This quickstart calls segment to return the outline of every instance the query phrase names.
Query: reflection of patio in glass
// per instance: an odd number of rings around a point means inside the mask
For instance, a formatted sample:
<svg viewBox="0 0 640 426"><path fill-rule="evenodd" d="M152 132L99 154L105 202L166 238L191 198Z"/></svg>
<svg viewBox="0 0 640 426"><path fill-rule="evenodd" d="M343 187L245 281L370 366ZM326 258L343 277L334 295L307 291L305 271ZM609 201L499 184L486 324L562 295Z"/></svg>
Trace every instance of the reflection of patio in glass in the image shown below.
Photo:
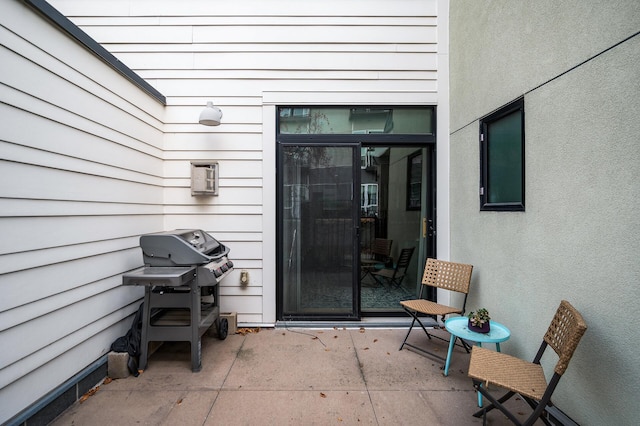
<svg viewBox="0 0 640 426"><path fill-rule="evenodd" d="M339 272L333 274L310 274L308 279L301 283L300 305L302 309L308 312L313 310L324 311L330 308L347 309L351 307L352 294L353 288L349 285L337 285ZM374 281L370 276L363 280L361 288L361 307L363 311L401 311L400 301L412 297L415 290L406 285L399 287L382 287Z"/></svg>

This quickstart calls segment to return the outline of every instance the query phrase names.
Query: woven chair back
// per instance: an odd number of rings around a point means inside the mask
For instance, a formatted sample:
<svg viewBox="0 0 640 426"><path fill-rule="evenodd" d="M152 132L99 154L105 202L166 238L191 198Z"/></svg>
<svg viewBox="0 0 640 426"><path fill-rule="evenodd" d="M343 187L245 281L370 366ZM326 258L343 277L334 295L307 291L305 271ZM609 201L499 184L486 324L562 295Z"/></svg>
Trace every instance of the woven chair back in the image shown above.
<svg viewBox="0 0 640 426"><path fill-rule="evenodd" d="M400 254L398 258L397 265L396 269L404 269L408 268L409 265L411 260L412 255L415 249L415 247L409 247L411 248L406 248L402 249Z"/></svg>
<svg viewBox="0 0 640 426"><path fill-rule="evenodd" d="M469 288L473 266L468 264L457 263L429 258L427 260L422 279L422 284L424 285L441 288L466 294L469 292Z"/></svg>
<svg viewBox="0 0 640 426"><path fill-rule="evenodd" d="M558 309L544 337L544 341L551 347L552 347L559 357L559 359L554 370L557 374L562 375L565 371L574 352L579 342L586 330L587 326L581 314L566 300L562 300Z"/></svg>
<svg viewBox="0 0 640 426"><path fill-rule="evenodd" d="M373 243L371 249L371 251L377 259L378 257L383 258L387 258L390 256L391 252L392 240L386 239L376 238Z"/></svg>

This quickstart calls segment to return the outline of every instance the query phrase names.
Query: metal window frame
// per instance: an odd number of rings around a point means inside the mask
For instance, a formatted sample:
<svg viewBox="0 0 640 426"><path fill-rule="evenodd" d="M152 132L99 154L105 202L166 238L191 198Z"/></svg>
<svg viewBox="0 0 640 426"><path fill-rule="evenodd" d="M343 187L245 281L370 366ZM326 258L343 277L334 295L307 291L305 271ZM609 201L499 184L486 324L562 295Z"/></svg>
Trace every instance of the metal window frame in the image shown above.
<svg viewBox="0 0 640 426"><path fill-rule="evenodd" d="M479 120L480 167L480 186L479 190L481 211L525 211L525 120L524 97L520 97ZM522 196L520 202L512 202L492 203L488 201L491 189L488 184L491 167L488 157L490 141L488 134L488 126L517 111L520 111L521 139L520 137L521 151L521 174L522 186L521 190Z"/></svg>

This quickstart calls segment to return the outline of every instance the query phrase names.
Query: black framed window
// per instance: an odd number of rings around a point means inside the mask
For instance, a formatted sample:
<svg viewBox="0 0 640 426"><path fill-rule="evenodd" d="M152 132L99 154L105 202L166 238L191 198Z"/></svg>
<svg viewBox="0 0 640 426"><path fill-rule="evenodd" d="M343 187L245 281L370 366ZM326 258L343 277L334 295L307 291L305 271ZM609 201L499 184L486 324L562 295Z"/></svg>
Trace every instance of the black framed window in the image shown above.
<svg viewBox="0 0 640 426"><path fill-rule="evenodd" d="M480 210L497 211L525 211L525 202L524 143L525 139L524 126L524 98L520 98L480 120L480 168L481 172L480 183Z"/></svg>

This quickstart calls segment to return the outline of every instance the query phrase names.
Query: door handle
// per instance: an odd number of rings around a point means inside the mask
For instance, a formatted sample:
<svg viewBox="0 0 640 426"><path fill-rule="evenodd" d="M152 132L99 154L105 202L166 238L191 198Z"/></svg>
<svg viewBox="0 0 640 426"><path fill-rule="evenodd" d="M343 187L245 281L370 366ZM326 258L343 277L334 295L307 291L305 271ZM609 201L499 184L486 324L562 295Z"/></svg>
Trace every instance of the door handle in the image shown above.
<svg viewBox="0 0 640 426"><path fill-rule="evenodd" d="M433 225L433 220L431 219L423 218L422 225L422 230L423 238L425 238L428 236L434 236L436 232L435 233L435 229Z"/></svg>

